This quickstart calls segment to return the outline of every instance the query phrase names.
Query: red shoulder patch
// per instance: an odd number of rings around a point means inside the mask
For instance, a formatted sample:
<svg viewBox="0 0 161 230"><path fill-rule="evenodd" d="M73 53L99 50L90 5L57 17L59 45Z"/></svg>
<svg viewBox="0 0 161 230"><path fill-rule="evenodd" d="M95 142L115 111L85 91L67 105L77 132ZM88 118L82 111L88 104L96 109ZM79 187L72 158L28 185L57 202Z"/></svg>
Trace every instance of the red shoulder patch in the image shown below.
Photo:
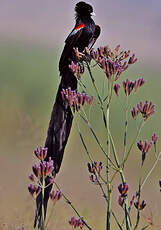
<svg viewBox="0 0 161 230"><path fill-rule="evenodd" d="M77 30L81 29L85 27L85 24L80 24L79 26L74 29Z"/></svg>

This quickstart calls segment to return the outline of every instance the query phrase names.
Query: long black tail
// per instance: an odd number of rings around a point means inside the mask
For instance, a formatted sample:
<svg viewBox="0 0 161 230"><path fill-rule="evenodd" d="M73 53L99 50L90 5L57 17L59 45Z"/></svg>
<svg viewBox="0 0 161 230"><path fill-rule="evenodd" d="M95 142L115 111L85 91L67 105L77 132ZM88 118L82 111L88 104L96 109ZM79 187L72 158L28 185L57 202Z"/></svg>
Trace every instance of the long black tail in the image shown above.
<svg viewBox="0 0 161 230"><path fill-rule="evenodd" d="M45 160L48 160L50 156L51 158L54 162L54 174L56 175L59 171L63 157L65 148L70 132L72 124L73 118L72 112L68 103L63 100L61 93L62 89L67 89L69 86L73 90L77 89L77 80L73 73L68 69L66 69L62 75L61 81L58 90L52 112L46 139L45 145L48 149L48 151L47 156ZM42 194L40 193L36 199L36 203L37 207L35 215L34 227L37 227L36 226L38 222L38 228L41 228L42 222ZM50 192L52 188L52 184L45 189L44 199L45 215L46 217L47 205L48 201ZM47 176L45 185L49 185L49 179Z"/></svg>

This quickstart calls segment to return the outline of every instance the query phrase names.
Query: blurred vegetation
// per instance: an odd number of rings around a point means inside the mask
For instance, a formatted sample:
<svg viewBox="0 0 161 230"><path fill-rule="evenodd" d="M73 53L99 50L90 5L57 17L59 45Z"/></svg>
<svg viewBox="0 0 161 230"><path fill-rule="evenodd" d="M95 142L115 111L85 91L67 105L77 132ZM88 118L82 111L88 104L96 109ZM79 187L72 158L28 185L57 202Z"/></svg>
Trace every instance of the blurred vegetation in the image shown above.
<svg viewBox="0 0 161 230"><path fill-rule="evenodd" d="M45 138L52 108L59 82L58 63L60 52L58 48L53 48L36 44L27 44L23 42L5 43L0 44L0 142L1 147L0 154L1 159L0 188L0 197L1 207L0 209L1 223L8 223L12 230L21 223L27 224L29 230L32 225L32 220L34 212L33 202L28 202L30 198L27 191L28 177L33 160L32 151L38 145L43 145ZM82 214L89 218L92 225L97 224L98 227L105 217L100 215L98 219L94 217L100 212L104 213L102 206L103 200L96 197L98 194L97 189L93 188L89 183L86 167L87 158L82 147L74 124L71 137L67 146L62 168L58 180L64 189L72 198L82 211ZM146 84L141 88L134 100L131 96L131 107L136 105L141 100L152 100L156 107L156 114L150 118L143 130L141 137L145 139L150 139L154 131L161 137L161 126L160 122L161 106L161 74L160 67L149 65L142 60L133 66L131 66L125 75L121 75L120 81L127 78L132 79L142 77L146 80ZM122 147L124 123L124 118L118 98L114 95L111 119L112 132L115 140L117 140L118 149ZM152 207L157 218L161 209L157 203L157 197L159 200L159 192L158 182L160 178L161 169L157 168L152 175L153 177L145 188L145 199L148 199L149 209L147 206L147 214ZM137 168L140 163L141 156L135 148L133 154L129 160L129 167L127 177L132 189L135 189L136 181L133 180L137 174ZM103 128L100 124L101 118L100 113L92 106L91 113L92 122L103 142L104 133ZM97 146L86 128L82 125L84 134L91 152L93 152L96 158L98 157ZM129 142L135 136L136 128L136 123L130 118L128 137ZM94 76L102 93L102 87L100 84L103 75L99 70L95 70ZM60 217L67 215L68 211L62 204L64 210L54 223L58 227ZM68 224L68 217L60 220L62 228ZM147 160L147 168L149 167L153 158L152 153ZM122 89L120 100L124 103L124 93ZM83 81L88 81L88 75L85 74ZM89 90L91 83L87 83ZM116 200L118 194L116 188ZM25 211L30 209L30 213ZM88 191L85 189L88 185ZM97 102L93 105L97 106ZM68 212L73 215L71 211Z"/></svg>

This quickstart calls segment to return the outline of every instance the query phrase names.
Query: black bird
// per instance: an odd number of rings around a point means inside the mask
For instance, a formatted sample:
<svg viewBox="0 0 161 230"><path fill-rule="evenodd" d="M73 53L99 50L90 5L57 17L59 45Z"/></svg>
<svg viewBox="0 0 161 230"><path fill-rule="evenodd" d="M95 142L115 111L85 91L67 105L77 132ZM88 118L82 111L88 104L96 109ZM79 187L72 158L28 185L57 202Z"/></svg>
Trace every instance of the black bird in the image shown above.
<svg viewBox="0 0 161 230"><path fill-rule="evenodd" d="M73 120L73 116L69 105L63 101L61 94L62 89L67 89L69 86L73 90L77 89L77 80L73 73L69 67L72 61L76 63L75 53L73 48L77 47L80 52L84 51L85 47L91 48L100 34L100 26L96 25L91 17L93 13L93 9L92 6L82 1L77 3L75 7L75 13L76 23L74 28L66 39L65 42L65 46L62 53L59 64L59 68L61 79L52 113L47 134L45 145L48 149L46 160L50 157L54 162L54 176L58 173L60 168L64 152L65 147L69 136ZM37 206L35 218L34 227L36 227L38 221L38 228L41 228L42 220L42 194L40 193L36 200ZM52 184L45 189L44 201L45 211L45 217L50 192L52 188ZM46 178L46 186L49 182L49 178Z"/></svg>

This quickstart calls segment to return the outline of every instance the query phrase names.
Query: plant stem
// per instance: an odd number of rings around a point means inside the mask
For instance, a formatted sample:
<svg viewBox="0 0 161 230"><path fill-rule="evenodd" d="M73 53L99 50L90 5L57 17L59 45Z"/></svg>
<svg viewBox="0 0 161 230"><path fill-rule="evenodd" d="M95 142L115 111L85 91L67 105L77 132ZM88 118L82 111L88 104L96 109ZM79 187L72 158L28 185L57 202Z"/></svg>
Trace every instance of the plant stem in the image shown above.
<svg viewBox="0 0 161 230"><path fill-rule="evenodd" d="M122 167L124 168L124 161L126 153L126 149L127 145L126 142L127 144L127 135L128 121L128 96L126 96L126 105L125 120L125 125L124 140L124 144L123 157L122 161L123 163Z"/></svg>
<svg viewBox="0 0 161 230"><path fill-rule="evenodd" d="M139 184L139 189L138 194L138 198L137 203L138 201L137 214L137 218L136 223L134 229L135 230L137 229L140 219L140 205L139 207L140 203L140 199L141 187L141 179L140 177Z"/></svg>
<svg viewBox="0 0 161 230"><path fill-rule="evenodd" d="M62 193L63 198L66 200L67 204L69 204L74 211L77 215L82 221L86 227L90 230L92 230L92 229L82 217L77 210L70 200L66 197L64 193ZM56 186L59 191L60 189L60 188L56 182L53 183L56 185Z"/></svg>
<svg viewBox="0 0 161 230"><path fill-rule="evenodd" d="M97 134L96 136L95 132L92 127L89 121L83 116L79 113L80 116L85 122L88 126L94 137L97 143L104 154L105 154L106 158L108 158L107 151L106 153L102 146L98 138L97 139ZM109 160L111 164L112 166L113 164L113 166L117 171L118 169L115 165L109 157Z"/></svg>
<svg viewBox="0 0 161 230"><path fill-rule="evenodd" d="M117 219L117 218L113 211L112 210L112 214L120 230L124 230L123 229L118 220Z"/></svg>
<svg viewBox="0 0 161 230"><path fill-rule="evenodd" d="M141 185L141 189L142 189L147 180L153 171L157 164L160 159L161 154L160 152L157 158L157 159L153 165L151 169L148 173L143 182Z"/></svg>
<svg viewBox="0 0 161 230"><path fill-rule="evenodd" d="M53 214L53 212L55 205L53 203L51 210L50 209L50 214L47 221L46 222L45 228L47 228L48 225L51 218Z"/></svg>
<svg viewBox="0 0 161 230"><path fill-rule="evenodd" d="M94 164L94 160L88 150L83 137L80 131L81 130L78 130L80 137L81 140L85 150L92 164L93 162ZM104 178L100 175L99 176L100 178L106 185L107 183ZM97 173L98 173L97 167L96 169Z"/></svg>
<svg viewBox="0 0 161 230"><path fill-rule="evenodd" d="M106 173L107 177L107 202L108 200L107 207L107 215L106 226L106 230L110 230L111 220L111 190L110 175L109 167L110 151L110 143L109 132L107 132L107 166L106 170L107 174ZM110 121L110 116L109 118L110 112L109 114L110 110L110 106L108 104L107 113L107 118L106 116L107 126L108 128L106 129L109 129Z"/></svg>
<svg viewBox="0 0 161 230"><path fill-rule="evenodd" d="M45 225L45 218L44 209L45 211L44 202L44 197L45 183L45 179L43 175L42 182L42 230L46 229L45 228L44 223Z"/></svg>
<svg viewBox="0 0 161 230"><path fill-rule="evenodd" d="M141 122L137 132L136 134L136 138L135 136L134 140L131 145L129 149L123 162L122 165L124 165L128 158L130 154L134 144L135 144L138 137L144 124L144 120L141 121L143 122Z"/></svg>

